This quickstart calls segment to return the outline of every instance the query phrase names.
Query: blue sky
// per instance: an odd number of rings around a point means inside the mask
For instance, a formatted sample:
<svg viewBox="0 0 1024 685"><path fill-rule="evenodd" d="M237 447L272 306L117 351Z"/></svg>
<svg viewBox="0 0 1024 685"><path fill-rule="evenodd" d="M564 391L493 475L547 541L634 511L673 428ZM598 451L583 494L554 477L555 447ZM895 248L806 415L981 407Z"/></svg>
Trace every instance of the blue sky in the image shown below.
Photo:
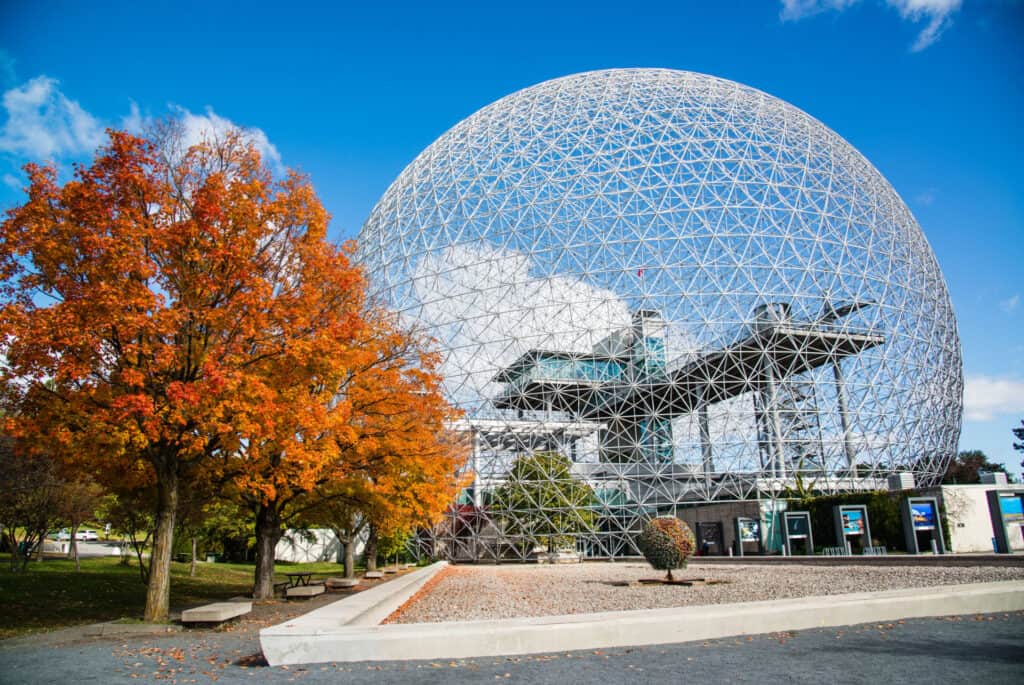
<svg viewBox="0 0 1024 685"><path fill-rule="evenodd" d="M19 166L31 159L50 158L63 165L89 157L105 126L124 126L141 117L179 113L198 126L222 119L262 131L265 150L309 173L333 218L332 237L353 238L374 203L404 166L441 133L476 110L510 92L558 76L599 68L645 66L694 70L742 82L789 101L819 119L850 141L889 179L919 220L944 271L958 317L967 383L962 449L978 448L1020 472L1010 430L1024 418L1024 251L1024 140L1019 127L1024 108L1024 1L1011 0L768 0L577 3L520 1L513 3L324 3L250 3L237 7L185 2L1 3L0 16L0 207L10 207L21 199Z"/></svg>

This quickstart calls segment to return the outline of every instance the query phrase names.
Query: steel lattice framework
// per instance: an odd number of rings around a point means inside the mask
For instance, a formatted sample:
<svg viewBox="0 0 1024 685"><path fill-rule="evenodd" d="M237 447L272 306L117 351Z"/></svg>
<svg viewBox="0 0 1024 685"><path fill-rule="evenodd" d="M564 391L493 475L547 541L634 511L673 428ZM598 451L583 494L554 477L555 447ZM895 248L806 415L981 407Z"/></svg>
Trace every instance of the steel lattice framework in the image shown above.
<svg viewBox="0 0 1024 685"><path fill-rule="evenodd" d="M840 492L884 486L883 478L895 471L912 470L919 485L935 483L956 448L960 428L962 379L959 343L952 309L939 267L916 221L889 183L846 141L807 114L774 97L736 83L696 73L638 69L592 72L556 79L505 97L459 123L418 156L383 195L359 234L360 257L382 302L438 341L448 395L466 414L456 427L473 441L472 482L437 533L442 553L453 557L526 556L539 536L574 537L580 550L595 556L634 554L632 534L646 516L694 503L771 497L787 489ZM586 516L572 516L581 504L558 501L566 475L511 468L515 459L555 451L571 462L571 478L590 487Z"/></svg>

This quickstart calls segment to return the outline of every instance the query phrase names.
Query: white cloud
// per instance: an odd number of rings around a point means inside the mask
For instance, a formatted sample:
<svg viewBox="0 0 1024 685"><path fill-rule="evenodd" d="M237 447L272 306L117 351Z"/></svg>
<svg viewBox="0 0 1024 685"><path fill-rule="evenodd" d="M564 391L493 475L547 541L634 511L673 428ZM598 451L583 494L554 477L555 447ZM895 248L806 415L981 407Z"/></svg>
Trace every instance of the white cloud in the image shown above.
<svg viewBox="0 0 1024 685"><path fill-rule="evenodd" d="M58 80L42 75L4 92L0 104L6 113L6 120L0 130L0 151L21 160L52 161L89 155L106 142L105 128L108 124L93 116L76 101L70 99L61 92ZM183 107L171 104L169 108L171 115L181 121L183 133L182 143L187 146L196 144L206 139L221 136L231 129L242 130L269 165L278 173L283 170L280 154L263 129L242 127L208 108L198 115ZM141 110L137 103L131 101L129 111L117 125L130 133L142 134L154 118ZM2 180L6 184L20 189L21 182L7 174ZM0 58L0 70L4 64Z"/></svg>
<svg viewBox="0 0 1024 685"><path fill-rule="evenodd" d="M2 178L4 184L11 188L15 190L22 190L23 183L18 178L11 174L5 173Z"/></svg>
<svg viewBox="0 0 1024 685"><path fill-rule="evenodd" d="M60 90L58 81L46 76L39 76L24 84L7 90L2 97L2 106L8 118L0 131L0 151L37 160L45 160L68 154L72 155L90 152L103 142L104 132L102 124L80 106L78 102L67 98Z"/></svg>
<svg viewBox="0 0 1024 685"><path fill-rule="evenodd" d="M916 23L923 20L928 22L911 47L912 52L918 52L932 45L952 22L952 16L961 8L962 0L886 0L888 5L897 9L903 19Z"/></svg>
<svg viewBox="0 0 1024 685"><path fill-rule="evenodd" d="M181 106L172 105L171 109L175 117L181 121L183 128L183 138L181 142L186 146L196 145L208 139L220 137L232 130L242 130L262 156L263 160L277 170L282 168L281 156L264 131L258 128L249 128L238 125L228 119L216 114L212 108L207 107L205 114L196 114ZM128 116L143 121L138 112L138 108L133 102L133 112Z"/></svg>
<svg viewBox="0 0 1024 685"><path fill-rule="evenodd" d="M146 127L151 121L150 117L142 115L138 104L133 101L130 104L129 114L121 118L121 128L129 133L136 135L143 133Z"/></svg>
<svg viewBox="0 0 1024 685"><path fill-rule="evenodd" d="M269 164L276 172L283 169L280 153L270 141L266 133L261 129L241 126L230 120L217 114L211 107L207 107L205 113L197 114L180 105L172 104L168 106L173 117L181 123L181 137L176 143L182 153L189 147L224 136L228 132L234 130L241 131L256 148L265 162ZM124 130L137 135L143 134L148 127L154 123L154 117L142 112L138 104L133 101L128 114L122 117L120 126Z"/></svg>
<svg viewBox="0 0 1024 685"><path fill-rule="evenodd" d="M961 8L962 0L884 0L886 5L896 10L902 19L914 23L927 22L910 48L913 52L921 51L933 44L952 23L952 16ZM796 21L817 15L827 11L843 11L860 2L860 0L781 0L780 20L785 21Z"/></svg>
<svg viewBox="0 0 1024 685"><path fill-rule="evenodd" d="M1000 309L1006 313L1011 313L1017 308L1020 303L1020 294L1015 294L1008 299L1000 301L999 305Z"/></svg>
<svg viewBox="0 0 1024 685"><path fill-rule="evenodd" d="M1011 414L1024 415L1024 381L1005 378L995 378L981 375L969 376L965 377L964 400L964 415L966 420L982 422L992 420L995 416Z"/></svg>
<svg viewBox="0 0 1024 685"><path fill-rule="evenodd" d="M497 393L501 386L490 381L496 371L509 365L529 349L563 350L582 353L589 352L600 339L612 332L629 326L631 318L626 304L612 292L564 276L536 277L530 275L532 263L527 255L499 248L455 245L423 258L413 273L412 290L420 306L410 322L427 327L448 352L441 369L449 395L469 407Z"/></svg>
<svg viewBox="0 0 1024 685"><path fill-rule="evenodd" d="M782 7L780 18L784 21L795 21L813 16L829 10L841 11L859 2L859 0L781 0Z"/></svg>

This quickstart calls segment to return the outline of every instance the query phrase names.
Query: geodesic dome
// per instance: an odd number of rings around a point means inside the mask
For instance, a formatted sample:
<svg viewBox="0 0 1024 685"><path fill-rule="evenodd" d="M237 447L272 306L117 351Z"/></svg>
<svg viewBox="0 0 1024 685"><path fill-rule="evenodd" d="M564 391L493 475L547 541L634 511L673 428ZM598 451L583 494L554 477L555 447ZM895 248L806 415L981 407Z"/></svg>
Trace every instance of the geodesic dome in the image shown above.
<svg viewBox="0 0 1024 685"><path fill-rule="evenodd" d="M705 75L668 70L632 69L585 73L552 80L505 97L459 123L419 155L386 191L359 233L359 256L381 301L437 341L447 394L466 414L457 427L472 437L474 483L464 496L461 511L472 511L477 542L487 525L500 532L499 517L544 516L520 504L518 514L487 498L505 484L513 459L545 450L568 456L577 478L591 485L602 528L579 533L599 547L649 514L690 503L754 498L791 489L838 492L879 487L892 471L913 471L920 486L934 483L955 451L960 429L962 382L959 342L949 296L934 256L910 211L880 173L841 137L792 105L743 85Z"/></svg>

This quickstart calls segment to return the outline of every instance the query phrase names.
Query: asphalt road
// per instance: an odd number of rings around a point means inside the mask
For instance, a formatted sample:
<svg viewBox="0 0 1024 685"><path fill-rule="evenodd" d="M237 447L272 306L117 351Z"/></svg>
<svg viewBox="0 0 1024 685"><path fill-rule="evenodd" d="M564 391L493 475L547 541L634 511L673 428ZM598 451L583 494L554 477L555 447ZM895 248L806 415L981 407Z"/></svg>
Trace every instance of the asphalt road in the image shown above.
<svg viewBox="0 0 1024 685"><path fill-rule="evenodd" d="M399 683L405 684L518 682L570 684L596 682L634 685L676 683L876 683L970 683L977 685L1024 682L1024 613L928 619L786 633L666 646L575 652L535 656L431 662L393 662L313 665L271 668L264 665L251 637L227 631L193 631L158 637L95 640L66 645L0 644L0 683L191 683Z"/></svg>
<svg viewBox="0 0 1024 685"><path fill-rule="evenodd" d="M79 558L114 556L118 556L121 543L117 541L83 541L81 540L77 542ZM60 545L69 545L70 541L57 541L48 539L44 548L44 555L50 555L62 553L65 548Z"/></svg>

